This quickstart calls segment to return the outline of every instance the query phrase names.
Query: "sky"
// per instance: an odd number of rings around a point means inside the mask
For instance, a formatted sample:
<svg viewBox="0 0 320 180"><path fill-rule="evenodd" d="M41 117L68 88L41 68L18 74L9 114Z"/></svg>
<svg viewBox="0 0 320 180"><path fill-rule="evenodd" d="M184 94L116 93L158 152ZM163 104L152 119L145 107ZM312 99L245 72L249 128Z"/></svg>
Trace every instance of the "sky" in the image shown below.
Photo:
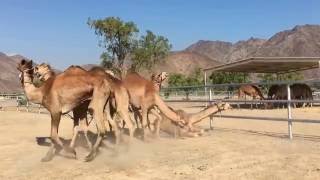
<svg viewBox="0 0 320 180"><path fill-rule="evenodd" d="M296 25L311 24L320 24L320 0L218 0L123 0L27 0L0 0L0 51L9 54L20 54L33 59L37 62L47 62L59 69L63 69L73 64L91 64L100 62L99 57L103 50L98 45L98 38L87 24L88 18L94 19L117 16L126 21L134 21L140 30L140 34L144 34L146 30L151 30L157 34L167 37L173 46L173 50L181 50L200 40L217 40L235 42L253 37L268 39L277 32L292 28Z"/></svg>

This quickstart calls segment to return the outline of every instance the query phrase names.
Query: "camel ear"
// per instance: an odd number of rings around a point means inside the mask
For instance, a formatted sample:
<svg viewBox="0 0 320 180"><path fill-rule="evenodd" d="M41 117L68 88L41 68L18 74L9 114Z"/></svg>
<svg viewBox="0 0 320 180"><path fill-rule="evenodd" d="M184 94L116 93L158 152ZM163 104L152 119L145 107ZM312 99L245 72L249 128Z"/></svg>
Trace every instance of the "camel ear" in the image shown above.
<svg viewBox="0 0 320 180"><path fill-rule="evenodd" d="M24 65L26 62L25 58L24 60L23 58L20 63L22 65Z"/></svg>

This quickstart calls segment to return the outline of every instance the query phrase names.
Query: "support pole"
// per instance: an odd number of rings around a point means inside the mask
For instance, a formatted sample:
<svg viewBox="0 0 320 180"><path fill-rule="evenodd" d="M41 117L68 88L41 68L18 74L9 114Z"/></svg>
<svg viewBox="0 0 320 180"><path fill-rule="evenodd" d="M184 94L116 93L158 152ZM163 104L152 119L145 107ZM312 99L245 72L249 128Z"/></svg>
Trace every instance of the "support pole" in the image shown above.
<svg viewBox="0 0 320 180"><path fill-rule="evenodd" d="M293 138L292 129L292 118L291 107L291 103L289 102L287 103L288 117L288 131L289 139L292 139ZM290 101L291 99L291 97L290 84L287 84L287 100Z"/></svg>
<svg viewBox="0 0 320 180"><path fill-rule="evenodd" d="M205 98L209 97L207 95L207 86L206 88L207 84L207 74L205 70L204 72L204 83L205 89L204 87L205 94ZM208 104L208 103L206 103L205 105L207 108ZM210 101L210 96L209 99Z"/></svg>
<svg viewBox="0 0 320 180"><path fill-rule="evenodd" d="M210 106L212 103L211 104L212 96L212 91L210 87L209 94L209 102ZM213 117L211 114L210 119L210 130L213 130L213 125L212 127L213 121Z"/></svg>

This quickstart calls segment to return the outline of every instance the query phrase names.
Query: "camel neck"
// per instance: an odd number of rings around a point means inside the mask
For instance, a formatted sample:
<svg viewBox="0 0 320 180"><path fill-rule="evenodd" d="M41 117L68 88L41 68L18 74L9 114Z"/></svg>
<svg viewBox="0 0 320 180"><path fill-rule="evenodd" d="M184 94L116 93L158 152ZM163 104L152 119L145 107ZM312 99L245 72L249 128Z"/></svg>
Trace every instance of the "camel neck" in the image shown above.
<svg viewBox="0 0 320 180"><path fill-rule="evenodd" d="M214 113L218 112L219 110L217 106L216 105L212 105L214 106L211 106L197 113L195 113L191 115L190 114L189 121L195 122L198 122L203 119Z"/></svg>
<svg viewBox="0 0 320 180"><path fill-rule="evenodd" d="M26 72L22 73L24 74L23 84L25 93L29 101L33 102L34 103L38 103L36 104L42 103L43 95L41 89L41 88L34 87L36 86L32 83L33 79L32 74L30 74Z"/></svg>

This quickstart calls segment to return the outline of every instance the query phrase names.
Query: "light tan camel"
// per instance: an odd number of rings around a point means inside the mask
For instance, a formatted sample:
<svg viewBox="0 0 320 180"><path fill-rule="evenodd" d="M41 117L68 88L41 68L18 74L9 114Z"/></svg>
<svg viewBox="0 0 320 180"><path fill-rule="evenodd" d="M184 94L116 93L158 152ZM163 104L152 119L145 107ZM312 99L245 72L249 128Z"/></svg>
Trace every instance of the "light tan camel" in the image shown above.
<svg viewBox="0 0 320 180"><path fill-rule="evenodd" d="M108 102L106 106L105 113L106 118L105 121L105 125L108 130L109 122L115 133L116 139L116 144L118 144L120 139L120 133L118 127L118 123L113 120L115 119L110 116L111 111L114 118L116 115L123 119L127 126L129 130L130 135L131 139L133 137L134 129L132 122L130 118L128 109L129 103L129 98L128 94L126 90L122 85L121 81L111 75L110 77L110 72L106 72L101 68L95 67L88 72L92 72L101 73L109 83L111 90L111 95ZM74 114L74 120L75 124L73 136L70 147L74 147L75 142L77 135L79 131L83 131L87 140L88 144L90 148L90 142L87 137L88 123L86 118L80 119L80 125L78 120L76 114ZM46 81L50 78L54 77L53 71L49 65L45 64L41 64L34 67L35 74L39 75L41 80ZM86 115L87 109L85 105L80 109L75 112L81 111L82 115Z"/></svg>
<svg viewBox="0 0 320 180"><path fill-rule="evenodd" d="M131 105L137 109L141 108L142 128L144 133L143 138L146 138L145 128L147 127L148 117L148 113L151 108L152 110L154 106L157 106L162 113L172 121L174 121L183 126L185 123L183 119L180 119L180 116L169 108L163 101L159 95L158 93L158 89L154 83L153 82L142 77L139 74L135 73L130 73L123 79L123 83L125 87L128 91L130 96L130 101Z"/></svg>
<svg viewBox="0 0 320 180"><path fill-rule="evenodd" d="M231 106L227 103L217 103L219 104L214 104L196 113L187 113L181 109L177 110L173 110L177 113L185 120L188 122L191 122L192 126L209 116L215 114L224 110L231 109ZM160 128L163 131L175 137L196 137L203 134L203 130L197 127L196 127L191 128L195 131L192 131L188 128L181 127L177 126L177 124L169 120L167 117L163 116L163 119Z"/></svg>
<svg viewBox="0 0 320 180"><path fill-rule="evenodd" d="M257 86L253 85L242 85L238 90L238 97L239 99L245 97L245 95L251 96L254 100L258 97L262 100L264 100L265 99L262 93L261 92L261 91ZM251 104L251 110L252 108L252 102ZM256 107L257 109L257 105L256 103Z"/></svg>
<svg viewBox="0 0 320 180"><path fill-rule="evenodd" d="M71 152L75 154L75 150L68 146L64 146L58 135L58 131L61 115L67 113L91 98L91 101L88 108L95 120L97 128L98 137L93 147L90 152L86 157L86 160L92 160L95 156L98 147L106 130L104 123L104 112L103 114L104 107L110 94L110 87L105 78L95 73L90 73L78 67L71 67L54 78L50 78L39 88L35 87L33 83L33 70L32 61L22 60L18 64L17 69L21 72L20 79L26 95L29 101L39 104L41 104L51 113L51 135L52 145L44 158L42 158L42 161L49 161L54 157L55 153L60 151L62 147L67 152Z"/></svg>

